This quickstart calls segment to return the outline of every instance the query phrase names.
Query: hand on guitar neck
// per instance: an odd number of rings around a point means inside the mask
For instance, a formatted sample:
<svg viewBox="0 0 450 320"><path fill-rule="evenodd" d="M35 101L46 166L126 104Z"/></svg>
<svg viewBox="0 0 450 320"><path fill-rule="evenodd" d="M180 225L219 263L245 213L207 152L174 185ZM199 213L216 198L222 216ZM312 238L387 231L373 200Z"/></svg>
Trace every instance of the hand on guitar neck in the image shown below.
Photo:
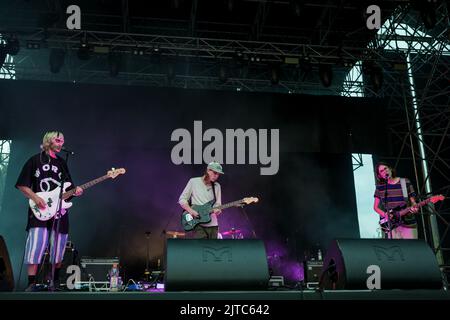
<svg viewBox="0 0 450 320"><path fill-rule="evenodd" d="M407 222L404 220L404 216L411 214L417 214L420 208L426 205L431 202L432 203L436 203L445 199L444 195L436 195L417 203L410 207L400 207L394 208L385 213L380 221L380 226L384 232L389 232L389 224L391 229L392 229Z"/></svg>
<svg viewBox="0 0 450 320"><path fill-rule="evenodd" d="M247 197L240 200L235 201L225 204L223 204L217 207L212 207L214 201L201 205L192 205L192 208L186 204L181 205L185 211L184 211L181 218L181 222L185 231L189 231L193 229L197 224L202 223L209 223L211 220L210 213L221 214L222 209L233 207L240 207L247 204L259 202L259 199L254 197Z"/></svg>
<svg viewBox="0 0 450 320"><path fill-rule="evenodd" d="M74 196L81 196L83 194L83 190L82 188L77 186L75 189Z"/></svg>
<svg viewBox="0 0 450 320"><path fill-rule="evenodd" d="M73 196L78 196L82 195L84 190L108 179L114 179L119 175L123 174L126 172L124 168L109 170L106 175L90 181L80 186L75 187L70 190L66 191L72 183L66 182L63 184L62 205L59 209L60 192L62 188L58 187L48 192L40 192L34 193L27 187L22 186L18 188L25 194L29 196L29 206L37 220L46 221L54 217L57 219L64 215L67 210L72 206L71 202L64 201Z"/></svg>

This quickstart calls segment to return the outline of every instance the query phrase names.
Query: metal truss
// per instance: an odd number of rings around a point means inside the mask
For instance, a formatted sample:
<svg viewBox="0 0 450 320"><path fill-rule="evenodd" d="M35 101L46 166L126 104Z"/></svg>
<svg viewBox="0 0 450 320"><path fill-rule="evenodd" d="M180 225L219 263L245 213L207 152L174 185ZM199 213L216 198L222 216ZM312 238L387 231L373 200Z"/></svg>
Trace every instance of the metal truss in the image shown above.
<svg viewBox="0 0 450 320"><path fill-rule="evenodd" d="M388 124L390 141L392 146L391 160L395 160L395 165L405 160L412 161L418 193L424 197L441 193L448 198L450 191L450 87L448 80L450 67L449 44L449 21L446 4L442 3L437 9L437 25L430 31L426 30L417 15L413 13L408 5L400 8L392 17L391 22L384 35L377 37L370 46L382 50L385 54L398 59L403 66L392 72L384 72L384 86L379 92L366 91L366 95L384 97L388 103L387 110L390 116ZM420 218L424 231L424 236L436 254L442 270L448 274L450 270L450 205L445 201L424 209ZM396 45L400 40L408 43L405 48ZM415 96L411 92L411 81L414 82ZM424 33L433 32L431 37L424 37ZM398 30L402 31L400 36Z"/></svg>
<svg viewBox="0 0 450 320"><path fill-rule="evenodd" d="M366 97L383 97L387 103L389 136L392 152L384 157L395 161L412 160L416 175L417 190L422 196L432 191L449 196L450 188L450 87L449 83L450 57L446 55L449 48L449 14L445 1L441 2L436 11L436 26L431 30L426 30L417 12L406 2L395 9L383 33L374 37L367 47L355 46L336 46L324 45L324 38L332 28L331 22L320 39L321 45L282 42L262 41L261 31L268 10L266 1L261 1L253 24L252 41L209 37L196 37L197 1L192 1L189 36L178 36L158 34L141 34L127 32L128 20L125 15L123 20L124 32L90 31L71 31L63 29L38 29L25 26L14 30L0 30L0 34L17 34L23 46L28 43L39 43L41 50L23 49L14 58L14 64L4 64L4 71L12 74L15 68L15 78L84 83L102 83L243 91L326 94L351 96L363 90ZM442 268L450 265L447 245L450 241L448 217L450 213L449 206L446 201L433 207L431 216L421 217L426 239L435 250ZM356 62L370 62L379 65L383 71L383 85L378 90L369 82L370 74L359 75L351 80L345 76ZM57 74L49 73L49 50L61 48L66 52L65 67ZM336 76L332 86L327 88L322 85L316 71L319 64L331 64ZM110 75L108 58L111 52L120 54L127 63L127 68L114 77ZM80 61L76 56L82 42L89 46L91 53L90 60ZM276 66L283 75L276 83L272 82L270 68ZM411 95L409 73L414 77L415 98ZM168 72L170 64L181 64ZM221 68L228 72L219 78ZM399 43L406 44L403 48Z"/></svg>
<svg viewBox="0 0 450 320"><path fill-rule="evenodd" d="M10 151L11 141L9 140L0 140L0 213L1 211L1 206L4 192L5 188L6 177L8 164L9 164Z"/></svg>

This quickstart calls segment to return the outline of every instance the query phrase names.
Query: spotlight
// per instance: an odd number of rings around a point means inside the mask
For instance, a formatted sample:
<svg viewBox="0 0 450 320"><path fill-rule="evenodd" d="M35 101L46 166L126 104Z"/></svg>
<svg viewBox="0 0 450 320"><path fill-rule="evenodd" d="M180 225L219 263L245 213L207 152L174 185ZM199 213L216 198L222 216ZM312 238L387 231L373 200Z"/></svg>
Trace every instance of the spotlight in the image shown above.
<svg viewBox="0 0 450 320"><path fill-rule="evenodd" d="M179 9L180 7L180 0L172 0L171 3L171 7L174 9Z"/></svg>
<svg viewBox="0 0 450 320"><path fill-rule="evenodd" d="M272 66L270 71L271 73L271 81L272 85L278 85L279 81L279 67L277 66Z"/></svg>
<svg viewBox="0 0 450 320"><path fill-rule="evenodd" d="M229 12L232 12L233 11L234 1L235 0L228 0L227 3L227 8Z"/></svg>
<svg viewBox="0 0 450 320"><path fill-rule="evenodd" d="M228 79L227 74L227 70L226 66L222 65L219 68L219 81L224 84L225 83L226 83Z"/></svg>
<svg viewBox="0 0 450 320"><path fill-rule="evenodd" d="M319 76L322 83L325 87L330 87L332 83L333 74L332 67L331 65L327 64L321 64L319 67Z"/></svg>
<svg viewBox="0 0 450 320"><path fill-rule="evenodd" d="M175 77L176 76L175 71L175 64L173 62L169 62L167 65L167 78L169 82L170 83Z"/></svg>
<svg viewBox="0 0 450 320"><path fill-rule="evenodd" d="M65 51L62 49L51 49L49 59L50 71L53 73L59 73L60 70L64 63L65 55Z"/></svg>
<svg viewBox="0 0 450 320"><path fill-rule="evenodd" d="M137 47L133 50L133 54L136 55L140 55L140 56L144 55L144 49L142 48Z"/></svg>
<svg viewBox="0 0 450 320"><path fill-rule="evenodd" d="M7 42L6 47L8 52L7 53L12 56L17 55L20 50L20 45L19 40L15 37L13 35L13 37L7 40Z"/></svg>
<svg viewBox="0 0 450 320"><path fill-rule="evenodd" d="M437 1L435 0L418 0L414 1L413 6L414 7L419 11L420 15L425 27L429 30L433 29L435 27L436 23L436 11Z"/></svg>
<svg viewBox="0 0 450 320"><path fill-rule="evenodd" d="M34 41L28 41L27 44L27 49L32 49L30 50L36 49L40 49L40 42Z"/></svg>
<svg viewBox="0 0 450 320"><path fill-rule="evenodd" d="M4 63L6 59L7 53L6 47L0 44L0 68L2 68Z"/></svg>
<svg viewBox="0 0 450 320"><path fill-rule="evenodd" d="M79 49L78 50L77 55L80 60L88 60L90 57L90 49L88 43L86 33L82 39L81 37Z"/></svg>
<svg viewBox="0 0 450 320"><path fill-rule="evenodd" d="M302 1L300 0L290 0L290 3L291 9L294 15L298 17L301 15L302 7Z"/></svg>
<svg viewBox="0 0 450 320"><path fill-rule="evenodd" d="M381 89L383 81L383 73L381 67L377 66L374 66L374 67L371 74L371 79L372 85L375 91L376 92L377 92Z"/></svg>
<svg viewBox="0 0 450 320"><path fill-rule="evenodd" d="M362 68L364 75L368 77L371 85L375 92L377 92L381 89L383 81L383 74L382 69L379 65L372 61L364 61L362 67Z"/></svg>
<svg viewBox="0 0 450 320"><path fill-rule="evenodd" d="M244 58L243 51L241 50L236 50L235 53L235 58L238 60L242 60Z"/></svg>
<svg viewBox="0 0 450 320"><path fill-rule="evenodd" d="M121 56L119 53L111 52L110 51L108 58L110 73L111 77L116 77L119 73L121 65Z"/></svg>

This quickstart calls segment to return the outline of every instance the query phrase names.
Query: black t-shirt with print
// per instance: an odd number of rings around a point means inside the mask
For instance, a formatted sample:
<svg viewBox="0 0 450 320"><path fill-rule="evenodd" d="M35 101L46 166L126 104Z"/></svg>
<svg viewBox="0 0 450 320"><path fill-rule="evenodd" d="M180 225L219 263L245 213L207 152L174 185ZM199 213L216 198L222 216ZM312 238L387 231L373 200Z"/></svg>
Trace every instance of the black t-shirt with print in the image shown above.
<svg viewBox="0 0 450 320"><path fill-rule="evenodd" d="M72 184L66 191L74 188L73 182L65 160L58 156L55 159L42 152L31 157L24 165L16 183L16 188L19 186L25 186L31 188L33 192L46 192L51 191L60 186L61 179L64 178L66 182L70 182ZM41 221L36 218L30 208L28 208L28 213L27 232L30 228L37 227L46 227L50 230L53 226L54 218L47 221ZM59 233L67 234L69 227L68 211L59 220Z"/></svg>

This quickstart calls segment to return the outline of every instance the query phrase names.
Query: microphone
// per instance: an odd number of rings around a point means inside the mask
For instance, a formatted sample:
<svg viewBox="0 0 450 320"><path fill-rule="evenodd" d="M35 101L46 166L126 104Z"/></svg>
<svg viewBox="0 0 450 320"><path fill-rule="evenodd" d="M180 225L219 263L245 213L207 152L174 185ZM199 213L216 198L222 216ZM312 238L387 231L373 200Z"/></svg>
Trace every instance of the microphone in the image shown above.
<svg viewBox="0 0 450 320"><path fill-rule="evenodd" d="M71 150L63 146L61 149L61 151L68 153L72 155L73 155L76 153Z"/></svg>

